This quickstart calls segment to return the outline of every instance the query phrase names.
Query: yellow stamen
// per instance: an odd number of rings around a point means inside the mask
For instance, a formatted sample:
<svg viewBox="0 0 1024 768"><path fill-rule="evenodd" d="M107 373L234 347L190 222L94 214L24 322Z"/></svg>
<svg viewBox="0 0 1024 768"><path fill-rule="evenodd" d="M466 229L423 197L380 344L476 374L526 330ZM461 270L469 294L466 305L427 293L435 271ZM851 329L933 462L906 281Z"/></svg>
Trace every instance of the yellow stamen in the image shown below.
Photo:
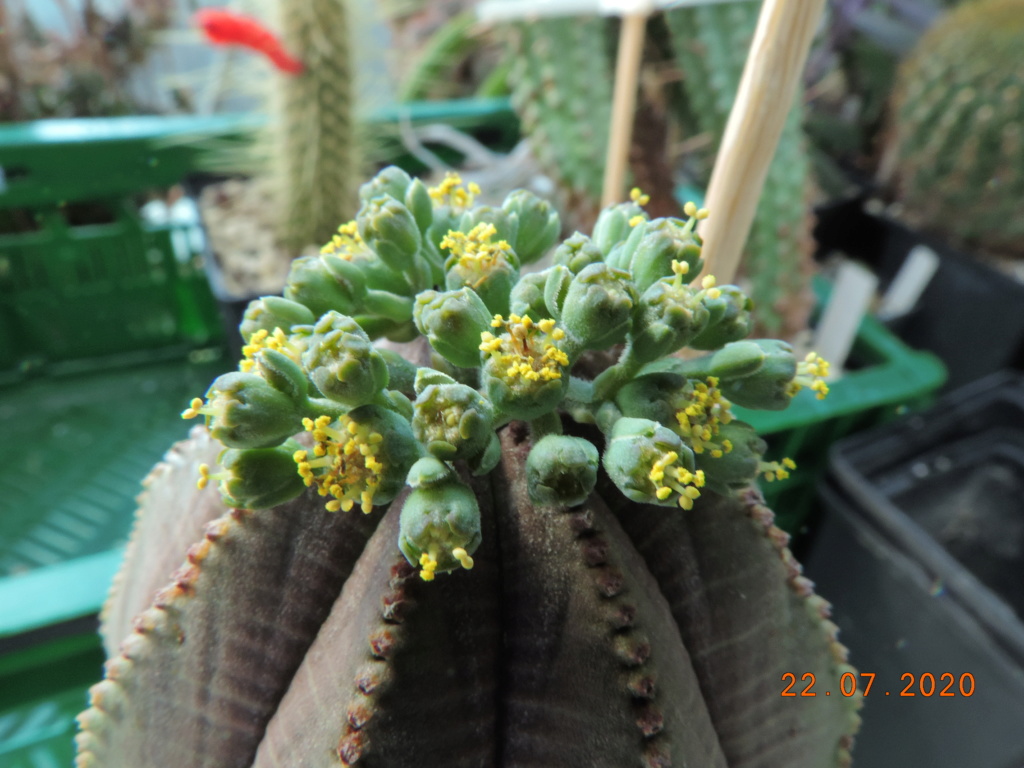
<svg viewBox="0 0 1024 768"><path fill-rule="evenodd" d="M639 206L646 206L650 201L650 196L643 193L637 186L630 190L630 199Z"/></svg>
<svg viewBox="0 0 1024 768"><path fill-rule="evenodd" d="M462 567L467 570L471 570L475 564L473 559L463 547L457 547L452 550L452 554L455 559L458 560Z"/></svg>

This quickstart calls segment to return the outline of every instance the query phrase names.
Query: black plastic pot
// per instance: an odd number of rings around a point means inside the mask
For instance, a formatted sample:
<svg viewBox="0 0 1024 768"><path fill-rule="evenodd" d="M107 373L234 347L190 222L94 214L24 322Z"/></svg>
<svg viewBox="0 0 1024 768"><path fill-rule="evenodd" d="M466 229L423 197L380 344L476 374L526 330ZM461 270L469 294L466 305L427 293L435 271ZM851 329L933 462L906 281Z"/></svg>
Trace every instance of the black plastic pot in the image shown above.
<svg viewBox="0 0 1024 768"><path fill-rule="evenodd" d="M825 514L807 562L807 574L834 604L834 619L857 670L875 675L872 689L864 699L863 726L854 751L858 765L882 768L917 766L939 768L1021 768L1024 764L1024 397L1024 375L1003 372L950 393L928 411L843 440L832 449L828 474L820 488ZM868 678L863 673L858 681L862 692Z"/></svg>
<svg viewBox="0 0 1024 768"><path fill-rule="evenodd" d="M839 251L868 265L879 277L882 291L888 286L915 246L926 245L940 257L939 267L913 311L889 324L892 330L912 347L933 352L946 364L949 372L946 389L950 390L1005 368L1024 370L1024 285L1008 276L934 238L924 235L890 219L869 214L864 209L864 199L857 199L819 209L815 234L821 255Z"/></svg>

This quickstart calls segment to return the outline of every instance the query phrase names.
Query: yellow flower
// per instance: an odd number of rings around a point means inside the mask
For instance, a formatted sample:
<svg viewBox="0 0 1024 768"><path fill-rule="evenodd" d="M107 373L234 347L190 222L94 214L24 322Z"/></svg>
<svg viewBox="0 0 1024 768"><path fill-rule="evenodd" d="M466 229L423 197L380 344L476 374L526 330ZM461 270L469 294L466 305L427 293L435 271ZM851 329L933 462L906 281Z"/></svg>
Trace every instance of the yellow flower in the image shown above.
<svg viewBox="0 0 1024 768"><path fill-rule="evenodd" d="M449 172L438 186L427 189L435 207L448 206L455 210L465 210L471 207L481 191L478 185L472 182L464 185L459 173Z"/></svg>
<svg viewBox="0 0 1024 768"><path fill-rule="evenodd" d="M809 352L805 359L797 364L797 374L789 388L788 395L793 396L805 386L816 393L816 398L823 401L830 390L824 379L830 375L830 366L828 362L815 352Z"/></svg>
<svg viewBox="0 0 1024 768"><path fill-rule="evenodd" d="M441 241L440 248L451 252L445 264L446 271L457 267L462 283L476 290L499 263L507 262L512 248L507 241L501 240L491 243L490 239L497 233L493 224L483 222L476 225L468 234L454 230L449 231Z"/></svg>
<svg viewBox="0 0 1024 768"><path fill-rule="evenodd" d="M676 494L678 505L685 510L692 509L694 500L700 497L701 493L699 489L705 485L705 476L703 470L692 472L685 468L676 464L680 455L674 451L669 450L652 463L652 467L648 474L648 478L655 486L655 495L660 501L664 501Z"/></svg>
<svg viewBox="0 0 1024 768"><path fill-rule="evenodd" d="M352 260L353 256L368 249L358 231L357 222L353 220L339 226L337 233L333 236L331 241L322 246L320 250L321 254L329 254L338 256L348 261Z"/></svg>
<svg viewBox="0 0 1024 768"><path fill-rule="evenodd" d="M679 434L691 444L694 453L700 454L707 450L713 457L718 458L731 451L733 446L728 439L719 442L715 440L721 425L730 423L733 419L729 401L724 397L718 388L719 380L715 377L708 377L707 383L699 382L692 385L689 393L684 392L687 404L676 413L676 418L679 425Z"/></svg>
<svg viewBox="0 0 1024 768"><path fill-rule="evenodd" d="M372 511L374 494L379 486L385 467L378 455L383 436L367 425L358 423L344 414L336 423L325 415L314 420L306 418L303 422L306 430L312 433L315 441L312 460L307 450L297 450L293 457L298 465L298 470L307 487L316 485L320 495L334 497L326 506L329 511L351 510L356 503L360 504L363 512L368 514Z"/></svg>
<svg viewBox="0 0 1024 768"><path fill-rule="evenodd" d="M789 477L790 471L796 469L796 464L791 458L783 458L780 462L760 462L759 467L759 473L764 475L765 479L770 482L777 480L783 480Z"/></svg>
<svg viewBox="0 0 1024 768"><path fill-rule="evenodd" d="M272 349L286 355L296 363L300 363L302 350L299 346L290 340L288 335L278 326L272 333L265 329L261 329L252 334L247 344L242 347L243 358L239 364L239 370L246 372L252 372L255 366L254 356L262 349Z"/></svg>
<svg viewBox="0 0 1024 768"><path fill-rule="evenodd" d="M533 382L544 382L562 378L563 369L569 365L568 355L557 344L565 338L564 330L557 328L554 319L543 319L535 324L530 317L512 314L506 321L502 315L495 315L491 327L504 330L497 336L487 331L481 334L480 350L488 354L493 364L492 368L497 375L509 381L521 380Z"/></svg>

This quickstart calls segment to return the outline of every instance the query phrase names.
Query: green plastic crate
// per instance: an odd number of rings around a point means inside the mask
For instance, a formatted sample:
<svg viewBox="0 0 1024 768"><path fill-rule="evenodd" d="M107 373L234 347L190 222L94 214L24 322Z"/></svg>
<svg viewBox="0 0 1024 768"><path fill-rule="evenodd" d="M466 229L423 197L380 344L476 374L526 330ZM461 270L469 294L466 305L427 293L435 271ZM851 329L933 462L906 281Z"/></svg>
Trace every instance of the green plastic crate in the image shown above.
<svg viewBox="0 0 1024 768"><path fill-rule="evenodd" d="M769 444L766 460L794 459L798 468L786 480L761 483L767 503L776 512L778 525L789 533L799 533L815 504L817 480L826 472L829 445L849 434L890 420L910 409L919 409L929 405L946 378L947 372L941 361L931 353L910 349L874 317L866 316L861 322L850 357L850 370L840 379L830 385L830 394L823 400L818 400L810 390L803 389L784 411L756 411L733 406L738 418L751 424ZM814 284L820 303L828 302L829 288L823 280Z"/></svg>
<svg viewBox="0 0 1024 768"><path fill-rule="evenodd" d="M199 152L193 147L168 141L175 136L235 130L241 119L131 117L127 118L55 120L0 126L0 383L20 378L43 366L67 369L109 368L119 362L184 356L188 349L220 344L222 333L215 304L202 269L198 226L145 223L140 211L146 192L169 188L192 169Z"/></svg>
<svg viewBox="0 0 1024 768"><path fill-rule="evenodd" d="M178 415L190 398L204 392L210 380L227 366L217 309L199 260L195 226L147 224L139 212L143 193L176 184L194 166L195 150L165 143L171 137L232 128L239 119L121 118L53 121L0 126L0 388L0 624L0 656L38 640L48 632L71 631L96 612L106 592L130 526L141 479L172 442L186 436L188 428Z"/></svg>

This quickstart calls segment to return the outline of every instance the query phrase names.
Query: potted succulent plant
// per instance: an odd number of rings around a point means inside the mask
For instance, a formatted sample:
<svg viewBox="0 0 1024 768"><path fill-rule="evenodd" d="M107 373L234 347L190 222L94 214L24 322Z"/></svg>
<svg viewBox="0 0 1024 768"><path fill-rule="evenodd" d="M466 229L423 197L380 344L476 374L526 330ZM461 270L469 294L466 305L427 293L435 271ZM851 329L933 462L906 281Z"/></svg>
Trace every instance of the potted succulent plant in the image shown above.
<svg viewBox="0 0 1024 768"><path fill-rule="evenodd" d="M149 476L126 559L104 613L103 636L110 658L80 722L77 765L615 765L819 766L849 764L858 700L838 693L848 667L825 601L814 596L753 483L759 475L783 476L790 467L762 462L763 441L731 415L730 403L781 410L804 385L824 396L826 364L815 357L799 362L785 342L749 339L749 302L740 290L700 274L702 242L693 225L707 213L688 205L688 220L651 219L635 201L606 208L589 237L578 233L554 248L552 267L525 275L520 270L556 244L560 222L548 202L516 191L499 207L474 206L474 190L451 177L434 190L390 167L361 188L362 209L319 254L295 260L284 295L253 301L241 327L247 342L239 371L220 376L182 415L205 420ZM782 696L786 673L811 674L835 695L814 699ZM685 345L708 354L686 360L669 356ZM397 341L402 351L370 343L381 335Z"/></svg>
<svg viewBox="0 0 1024 768"><path fill-rule="evenodd" d="M861 199L824 217L820 230L823 240L872 266L886 287L920 245L935 253L937 267L912 312L893 321L894 329L912 345L935 352L949 367L949 389L1000 369L1024 366L1024 319L1018 309L1024 295L1020 281L1024 187L1019 170L1023 159L1020 138L1024 109L1016 63L1024 37L1024 3L1019 0L981 0L960 5L935 21L901 65L894 81L879 177L885 186L864 212ZM989 308L980 314L972 308L981 301ZM977 338L987 339L985 344L972 343Z"/></svg>

